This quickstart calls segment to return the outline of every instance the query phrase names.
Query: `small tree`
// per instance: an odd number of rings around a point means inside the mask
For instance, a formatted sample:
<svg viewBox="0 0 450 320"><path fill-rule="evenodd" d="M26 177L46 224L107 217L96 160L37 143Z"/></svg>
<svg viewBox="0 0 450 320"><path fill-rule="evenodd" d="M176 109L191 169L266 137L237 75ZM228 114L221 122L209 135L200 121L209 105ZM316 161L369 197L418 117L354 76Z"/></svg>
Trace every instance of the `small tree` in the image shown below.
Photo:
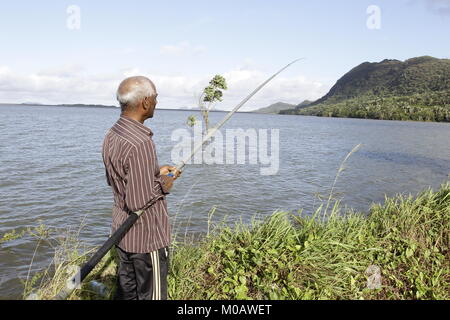
<svg viewBox="0 0 450 320"><path fill-rule="evenodd" d="M205 125L205 129L204 134L207 134L209 130L209 113L214 107L216 103L222 101L223 94L222 90L228 90L225 78L220 75L216 75L210 82L208 87L206 87L200 97L199 102L199 107L202 113L203 120ZM187 122L190 127L194 126L196 120L194 116L190 116Z"/></svg>

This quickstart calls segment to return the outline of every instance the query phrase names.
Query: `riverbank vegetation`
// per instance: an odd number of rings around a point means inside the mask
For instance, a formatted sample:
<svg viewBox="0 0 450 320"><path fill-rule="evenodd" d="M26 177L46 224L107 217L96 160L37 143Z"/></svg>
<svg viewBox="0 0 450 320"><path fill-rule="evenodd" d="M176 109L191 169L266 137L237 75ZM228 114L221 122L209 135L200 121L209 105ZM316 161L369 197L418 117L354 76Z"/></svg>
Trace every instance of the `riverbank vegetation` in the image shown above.
<svg viewBox="0 0 450 320"><path fill-rule="evenodd" d="M238 224L232 227L223 222L201 240L176 242L171 251L171 264L169 280L169 299L450 299L449 280L450 271L449 256L450 183L446 183L437 191L427 190L415 197L402 195L386 199L384 204L373 205L368 213L344 212L337 202L330 206L322 206L312 215L301 213L275 212L272 216L261 219L255 218L251 225ZM25 296L34 291L40 299L50 299L65 285L71 266L80 264L92 254L92 249L82 254L79 242L69 238L58 252L59 256L52 268L34 277L33 286L27 285ZM117 259L112 251L95 269L85 282L80 290L75 291L69 299L110 299L114 291ZM97 295L88 285L92 279L107 285L104 296Z"/></svg>
<svg viewBox="0 0 450 320"><path fill-rule="evenodd" d="M299 109L281 111L280 114L285 114L308 115L324 117L358 118L367 119L390 120L417 121L450 122L450 91L439 92L406 96L378 97L371 95L350 99L335 103L324 103L310 107Z"/></svg>

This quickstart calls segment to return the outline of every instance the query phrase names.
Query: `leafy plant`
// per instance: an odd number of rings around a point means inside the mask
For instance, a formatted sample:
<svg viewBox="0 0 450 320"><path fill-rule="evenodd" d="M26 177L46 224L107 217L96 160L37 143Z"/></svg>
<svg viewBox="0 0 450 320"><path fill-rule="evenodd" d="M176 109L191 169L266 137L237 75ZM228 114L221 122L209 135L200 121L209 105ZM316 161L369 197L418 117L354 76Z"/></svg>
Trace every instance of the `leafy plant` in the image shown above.
<svg viewBox="0 0 450 320"><path fill-rule="evenodd" d="M214 107L217 103L222 101L223 91L228 89L226 81L224 77L220 75L216 75L209 83L209 84L204 90L200 97L199 102L199 107L201 111L205 127L204 133L207 134L210 126L209 121L209 113ZM191 115L188 119L188 125L192 127L195 125L195 117Z"/></svg>

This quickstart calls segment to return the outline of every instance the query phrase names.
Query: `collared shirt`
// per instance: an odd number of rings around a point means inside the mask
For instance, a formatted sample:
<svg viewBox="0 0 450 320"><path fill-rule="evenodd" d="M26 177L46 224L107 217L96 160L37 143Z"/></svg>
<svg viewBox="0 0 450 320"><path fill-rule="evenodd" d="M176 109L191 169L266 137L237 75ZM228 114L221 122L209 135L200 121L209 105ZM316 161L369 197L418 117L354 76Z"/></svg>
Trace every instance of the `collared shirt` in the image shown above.
<svg viewBox="0 0 450 320"><path fill-rule="evenodd" d="M170 228L164 184L160 176L160 171L154 143L152 139L153 134L151 130L139 122L129 118L122 116L107 133L103 145L103 159L106 171L106 178L108 183L112 188L114 196L114 204L112 216L112 232L116 231L125 221L128 217L129 213L144 210L144 212L118 245L122 250L132 253L148 253L170 245Z"/></svg>

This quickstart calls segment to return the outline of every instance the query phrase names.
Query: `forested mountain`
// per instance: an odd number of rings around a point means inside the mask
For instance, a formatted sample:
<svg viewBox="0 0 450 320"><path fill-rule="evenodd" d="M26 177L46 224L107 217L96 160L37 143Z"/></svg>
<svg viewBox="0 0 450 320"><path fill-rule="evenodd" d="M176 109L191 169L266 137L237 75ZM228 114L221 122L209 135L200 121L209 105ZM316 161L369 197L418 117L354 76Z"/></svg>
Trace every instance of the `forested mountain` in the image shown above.
<svg viewBox="0 0 450 320"><path fill-rule="evenodd" d="M407 60L403 62L396 60L387 60L377 63L366 62L356 67L343 76L331 89L325 96L305 107L297 107L293 109L279 112L283 114L294 114L336 117L346 117L380 119L400 120L445 121L450 122L450 60L425 56Z"/></svg>

